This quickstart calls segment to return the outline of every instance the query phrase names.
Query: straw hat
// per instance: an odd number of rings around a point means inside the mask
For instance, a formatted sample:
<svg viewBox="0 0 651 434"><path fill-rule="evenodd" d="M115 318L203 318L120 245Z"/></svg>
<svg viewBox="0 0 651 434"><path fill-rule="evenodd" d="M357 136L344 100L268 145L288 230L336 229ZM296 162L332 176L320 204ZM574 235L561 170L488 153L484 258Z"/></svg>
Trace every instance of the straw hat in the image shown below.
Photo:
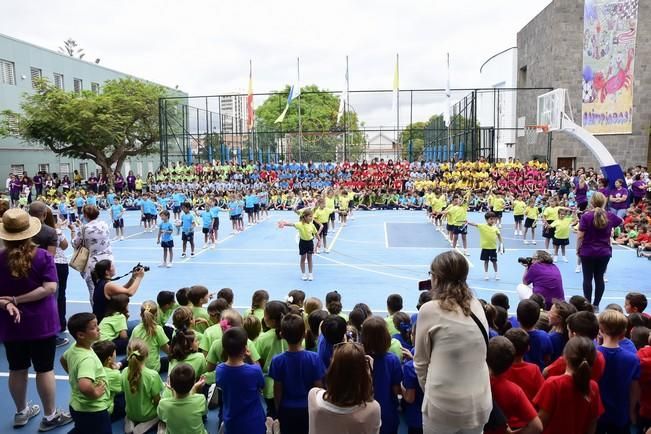
<svg viewBox="0 0 651 434"><path fill-rule="evenodd" d="M39 218L29 216L27 212L17 208L6 210L0 223L0 239L10 241L16 241L28 239L39 233L41 226L41 222Z"/></svg>

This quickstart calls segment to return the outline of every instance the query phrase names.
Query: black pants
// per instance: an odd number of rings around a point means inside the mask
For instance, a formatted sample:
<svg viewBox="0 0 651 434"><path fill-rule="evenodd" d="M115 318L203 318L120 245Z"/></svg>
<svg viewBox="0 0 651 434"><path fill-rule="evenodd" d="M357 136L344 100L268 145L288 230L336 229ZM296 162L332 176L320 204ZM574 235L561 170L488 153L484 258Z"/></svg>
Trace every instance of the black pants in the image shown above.
<svg viewBox="0 0 651 434"><path fill-rule="evenodd" d="M408 427L408 434L423 434L423 428L421 427Z"/></svg>
<svg viewBox="0 0 651 434"><path fill-rule="evenodd" d="M111 418L107 410L96 412L78 412L70 407L70 413L74 422L74 428L68 433L77 434L86 434L90 433L97 434L112 434Z"/></svg>
<svg viewBox="0 0 651 434"><path fill-rule="evenodd" d="M280 407L278 414L280 425L281 434L305 434L309 432L308 408L290 408Z"/></svg>
<svg viewBox="0 0 651 434"><path fill-rule="evenodd" d="M66 329L66 295L67 283L69 272L69 268L68 264L61 264L57 263L56 267L58 279L57 298L57 304L59 319L62 332Z"/></svg>
<svg viewBox="0 0 651 434"><path fill-rule="evenodd" d="M621 426L616 426L612 424L601 422L599 422L597 426L596 433L599 434L630 434L629 425Z"/></svg>
<svg viewBox="0 0 651 434"><path fill-rule="evenodd" d="M598 306L604 293L605 289L604 277L610 257L608 256L594 257L582 256L581 259L583 275L583 289L584 297L595 306ZM595 283L595 293L594 300L592 300L592 284L593 278Z"/></svg>
<svg viewBox="0 0 651 434"><path fill-rule="evenodd" d="M110 416L112 422L118 421L122 419L126 416L126 404L124 392L121 392L116 394L114 398L114 405L113 412Z"/></svg>
<svg viewBox="0 0 651 434"><path fill-rule="evenodd" d="M271 417L272 419L276 419L278 418L275 406L275 402L273 398L269 399L265 398L266 407L267 407L266 415L267 417Z"/></svg>

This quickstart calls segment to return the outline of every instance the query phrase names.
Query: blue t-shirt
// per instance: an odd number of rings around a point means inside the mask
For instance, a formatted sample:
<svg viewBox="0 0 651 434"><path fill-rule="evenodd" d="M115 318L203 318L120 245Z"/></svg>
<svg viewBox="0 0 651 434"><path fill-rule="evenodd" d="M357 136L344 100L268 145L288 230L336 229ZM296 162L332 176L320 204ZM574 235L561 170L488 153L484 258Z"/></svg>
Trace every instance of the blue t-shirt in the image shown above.
<svg viewBox="0 0 651 434"><path fill-rule="evenodd" d="M193 232L193 230L194 216L190 213L182 213L181 215L182 227L182 231L185 233L189 233Z"/></svg>
<svg viewBox="0 0 651 434"><path fill-rule="evenodd" d="M402 347L406 349L411 351L412 347L413 349L413 344L409 343L408 341L404 339L400 333L399 333L392 335L392 338L394 338L399 341Z"/></svg>
<svg viewBox="0 0 651 434"><path fill-rule="evenodd" d="M324 366L327 368L329 367L333 354L333 345L329 344L323 335L319 335L317 342L317 352Z"/></svg>
<svg viewBox="0 0 651 434"><path fill-rule="evenodd" d="M251 195L247 195L244 199L245 199L245 207L248 208L253 208L255 203L254 201L255 197L256 196Z"/></svg>
<svg viewBox="0 0 651 434"><path fill-rule="evenodd" d="M226 433L266 434L265 415L260 399L261 392L264 387L264 379L262 371L259 365L245 365L234 367L223 363L216 367L216 384L222 390L223 404L223 417Z"/></svg>
<svg viewBox="0 0 651 434"><path fill-rule="evenodd" d="M307 409L308 405L308 392L313 387L315 382L321 380L325 375L325 368L317 353L306 351L300 351L294 352L286 351L273 357L271 363L269 370L269 375L276 382L282 383L282 394L281 407L288 408L302 408Z"/></svg>
<svg viewBox="0 0 651 434"><path fill-rule="evenodd" d="M173 199L174 206L181 206L181 205L185 200L186 198L184 194L180 193L174 193L172 197Z"/></svg>
<svg viewBox="0 0 651 434"><path fill-rule="evenodd" d="M211 227L213 218L210 211L206 210L204 210L201 215L202 223L203 228L207 229Z"/></svg>
<svg viewBox="0 0 651 434"><path fill-rule="evenodd" d="M402 381L405 389L413 389L416 391L415 396L415 401L410 404L403 400L402 406L404 410L405 422L409 428L422 428L422 413L421 409L424 395L419 383L412 360L408 360L403 366L403 379Z"/></svg>
<svg viewBox="0 0 651 434"><path fill-rule="evenodd" d="M597 349L602 353L605 359L605 367L604 372L599 382L599 388L602 400L605 410L599 421L603 423L608 423L618 427L625 427L629 422L629 412L630 390L631 383L639 379L640 375L640 362L637 356L621 348L606 348L600 345Z"/></svg>
<svg viewBox="0 0 651 434"><path fill-rule="evenodd" d="M621 348L634 354L637 354L637 348L636 348L634 343L628 338L623 338L619 343L619 344Z"/></svg>
<svg viewBox="0 0 651 434"><path fill-rule="evenodd" d="M75 203L76 207L83 207L85 202L85 201L82 197L79 197L75 198Z"/></svg>
<svg viewBox="0 0 651 434"><path fill-rule="evenodd" d="M115 198L115 194L114 193L110 193L106 195L107 201L108 204L113 204L114 198Z"/></svg>
<svg viewBox="0 0 651 434"><path fill-rule="evenodd" d="M220 208L216 206L212 206L209 211L212 218L214 219L219 217Z"/></svg>
<svg viewBox="0 0 651 434"><path fill-rule="evenodd" d="M58 206L59 214L63 216L67 215L68 211L67 212L67 207L66 203L62 201L63 202L60 202Z"/></svg>
<svg viewBox="0 0 651 434"><path fill-rule="evenodd" d="M381 423L380 434L387 434L397 432L399 424L398 403L397 397L393 392L393 386L401 384L403 374L399 359L394 353L386 353L382 355L373 355L373 387L375 400L379 403L381 410Z"/></svg>
<svg viewBox="0 0 651 434"><path fill-rule="evenodd" d="M232 201L228 203L229 211L229 215L232 216L236 216L241 214L241 210L239 201Z"/></svg>
<svg viewBox="0 0 651 434"><path fill-rule="evenodd" d="M167 222L163 222L159 223L159 230L163 232L161 235L161 241L165 242L174 240L173 239L172 232L173 232L174 226L168 220ZM170 232L165 232L168 231Z"/></svg>
<svg viewBox="0 0 651 434"><path fill-rule="evenodd" d="M92 195L91 195L87 197L86 202L89 205L95 206L97 205L97 201L96 196Z"/></svg>
<svg viewBox="0 0 651 434"><path fill-rule="evenodd" d="M144 213L147 214L156 214L157 209L155 204L151 199L147 199L142 202L142 208Z"/></svg>
<svg viewBox="0 0 651 434"><path fill-rule="evenodd" d="M550 331L548 334L551 341L553 350L552 355L551 361L553 362L563 354L564 347L567 342L563 334L558 332Z"/></svg>
<svg viewBox="0 0 651 434"><path fill-rule="evenodd" d="M112 217L115 222L121 218L121 212L122 214L124 208L123 207L123 206L119 204L117 205L112 205L111 207Z"/></svg>
<svg viewBox="0 0 651 434"><path fill-rule="evenodd" d="M530 347L528 352L524 356L524 360L531 363L535 363L542 371L546 365L545 362L545 356L551 357L553 353L553 349L551 340L548 334L541 330L535 330L535 329L528 332L530 339Z"/></svg>

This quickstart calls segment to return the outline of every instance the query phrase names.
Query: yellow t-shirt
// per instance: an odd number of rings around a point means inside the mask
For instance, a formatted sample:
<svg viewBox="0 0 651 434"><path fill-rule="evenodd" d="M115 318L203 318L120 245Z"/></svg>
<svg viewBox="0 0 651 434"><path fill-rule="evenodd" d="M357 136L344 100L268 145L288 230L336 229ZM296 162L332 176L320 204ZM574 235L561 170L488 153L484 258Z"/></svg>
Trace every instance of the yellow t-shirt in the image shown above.
<svg viewBox="0 0 651 434"><path fill-rule="evenodd" d="M502 197L497 197L493 199L493 205L492 203L493 209L494 211L503 212L505 207L505 201Z"/></svg>
<svg viewBox="0 0 651 434"><path fill-rule="evenodd" d="M558 220L558 211L559 207L548 207L543 210L543 217L544 219L549 221L549 220L553 221Z"/></svg>
<svg viewBox="0 0 651 434"><path fill-rule="evenodd" d="M488 249L497 250L497 245L498 235L500 232L496 225L479 224L477 226L479 232L480 238L480 248L484 249Z"/></svg>
<svg viewBox="0 0 651 434"><path fill-rule="evenodd" d="M302 240L309 241L313 239L318 232L316 228L312 222L309 223L297 222L292 225L298 230L301 241Z"/></svg>
<svg viewBox="0 0 651 434"><path fill-rule="evenodd" d="M448 224L456 226L462 226L466 223L467 219L467 204L460 205L453 205L449 208L447 216Z"/></svg>
<svg viewBox="0 0 651 434"><path fill-rule="evenodd" d="M525 210L525 214L527 218L535 220L537 219L539 215L539 211L537 207L534 206L532 207L527 206Z"/></svg>
<svg viewBox="0 0 651 434"><path fill-rule="evenodd" d="M520 200L515 200L513 203L513 214L516 216L520 216L524 215L526 207L527 207L525 202Z"/></svg>
<svg viewBox="0 0 651 434"><path fill-rule="evenodd" d="M446 197L443 195L436 197L436 195L433 195L432 204L432 209L433 211L438 213L442 211L446 205Z"/></svg>
<svg viewBox="0 0 651 434"><path fill-rule="evenodd" d="M326 223L329 221L329 217L331 213L331 210L327 208L316 208L314 211L314 219L318 222L322 224Z"/></svg>
<svg viewBox="0 0 651 434"><path fill-rule="evenodd" d="M554 228L555 228L554 237L558 239L569 239L570 233L571 224L573 220L571 216L556 220L549 225Z"/></svg>

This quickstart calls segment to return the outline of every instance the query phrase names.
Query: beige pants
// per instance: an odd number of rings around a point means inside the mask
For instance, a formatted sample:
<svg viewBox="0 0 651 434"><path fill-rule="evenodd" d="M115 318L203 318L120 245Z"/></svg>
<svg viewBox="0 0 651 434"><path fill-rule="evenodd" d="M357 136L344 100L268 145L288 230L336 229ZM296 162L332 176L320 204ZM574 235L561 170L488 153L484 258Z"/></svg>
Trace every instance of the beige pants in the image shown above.
<svg viewBox="0 0 651 434"><path fill-rule="evenodd" d="M452 427L440 424L436 421L429 418L423 413L423 433L426 434L483 434L483 426L478 427L470 429L460 429L456 427Z"/></svg>

